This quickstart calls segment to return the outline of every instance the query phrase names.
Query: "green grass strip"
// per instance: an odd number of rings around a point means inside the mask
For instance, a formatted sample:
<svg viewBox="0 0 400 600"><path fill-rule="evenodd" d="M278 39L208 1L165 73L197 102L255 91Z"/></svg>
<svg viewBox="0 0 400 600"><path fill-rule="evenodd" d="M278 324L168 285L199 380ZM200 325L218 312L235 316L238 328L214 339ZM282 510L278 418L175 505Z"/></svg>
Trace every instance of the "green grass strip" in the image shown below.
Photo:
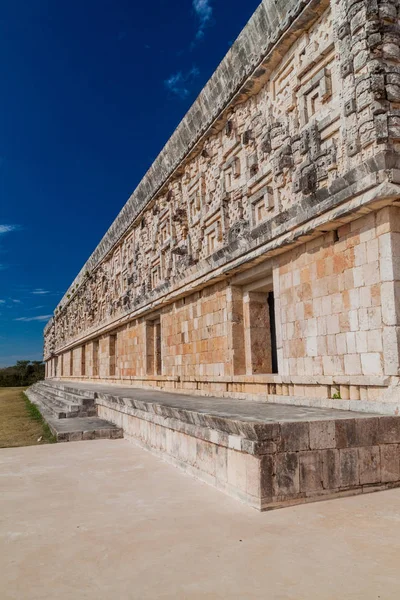
<svg viewBox="0 0 400 600"><path fill-rule="evenodd" d="M44 419L42 415L36 405L31 402L24 392L21 392L25 400L27 410L32 419L41 423L43 430L43 437L46 442L51 443L56 443L57 441L56 436L53 435L49 426Z"/></svg>

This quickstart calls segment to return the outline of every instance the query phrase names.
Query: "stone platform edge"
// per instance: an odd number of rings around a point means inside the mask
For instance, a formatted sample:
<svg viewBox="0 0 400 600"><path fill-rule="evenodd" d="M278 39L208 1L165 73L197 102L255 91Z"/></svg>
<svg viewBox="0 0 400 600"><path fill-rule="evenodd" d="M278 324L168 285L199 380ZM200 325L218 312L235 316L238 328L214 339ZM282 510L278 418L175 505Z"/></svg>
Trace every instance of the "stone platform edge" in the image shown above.
<svg viewBox="0 0 400 600"><path fill-rule="evenodd" d="M206 398L211 397L249 401L305 407L359 412L370 414L390 415L395 416L400 415L400 395L398 386L390 387L390 377L365 376L355 377L352 383L348 377L340 376L335 377L327 376L316 378L287 377L283 376L243 376L223 377L210 381L205 377L200 377L178 380L178 377L157 375L148 377L124 377L118 380L112 377L84 379L80 376L75 376L48 378L54 385L66 385L70 386L75 383L82 384L97 385L101 384L114 386L118 395L118 388L122 386L185 395L189 395ZM317 396L269 392L270 388L278 383L302 387L314 385L316 387L327 386L339 391L344 386L351 387L369 387L377 395L377 391L381 392L380 400L333 398L329 396ZM244 391L234 391L238 386L242 386Z"/></svg>
<svg viewBox="0 0 400 600"><path fill-rule="evenodd" d="M116 424L124 430L124 436L199 479L259 510L266 510L301 503L392 488L400 486L400 417L361 415L355 415L348 418L262 423L212 415L108 394L95 393L99 416Z"/></svg>

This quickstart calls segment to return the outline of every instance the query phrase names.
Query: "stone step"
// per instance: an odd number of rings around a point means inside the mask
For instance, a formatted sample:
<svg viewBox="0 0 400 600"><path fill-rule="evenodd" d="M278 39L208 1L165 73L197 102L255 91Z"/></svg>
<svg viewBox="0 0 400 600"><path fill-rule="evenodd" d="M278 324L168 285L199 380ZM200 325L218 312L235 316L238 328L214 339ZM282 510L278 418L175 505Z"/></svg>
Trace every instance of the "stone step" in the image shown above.
<svg viewBox="0 0 400 600"><path fill-rule="evenodd" d="M40 392L35 389L35 386L31 386L25 393L31 402L37 406L53 434L58 442L104 439L117 439L123 437L123 429L104 419L94 416L83 417L74 415L74 418L60 418L55 408L49 401L44 398Z"/></svg>
<svg viewBox="0 0 400 600"><path fill-rule="evenodd" d="M50 384L45 381L39 383L41 389L50 391L53 395L58 397L62 399L68 398L71 402L82 405L89 406L95 406L95 401L93 393L90 398L86 395L83 395L75 393L65 386L63 388Z"/></svg>
<svg viewBox="0 0 400 600"><path fill-rule="evenodd" d="M68 397L63 398L55 394L48 388L42 388L40 387L35 389L37 392L54 405L66 409L64 410L78 411L81 406L79 403L71 401Z"/></svg>
<svg viewBox="0 0 400 600"><path fill-rule="evenodd" d="M77 386L74 382L65 383L61 381L55 380L45 380L39 383L44 385L49 386L53 389L56 389L62 392L65 392L69 394L73 394L78 397L93 400L94 398L94 393L90 389L82 388L78 382Z"/></svg>
<svg viewBox="0 0 400 600"><path fill-rule="evenodd" d="M35 392L40 395L43 404L47 406L50 411L58 418L69 418L95 416L96 414L96 409L94 399L90 400L91 399L84 398L58 390L53 389L51 386L40 383L34 386Z"/></svg>
<svg viewBox="0 0 400 600"><path fill-rule="evenodd" d="M54 414L52 410L44 403L43 398L34 388L34 386L32 386L26 390L25 395L29 398L30 402L37 406L43 417L46 421L50 418L54 418Z"/></svg>
<svg viewBox="0 0 400 600"><path fill-rule="evenodd" d="M82 441L100 439L116 439L123 438L123 429L105 420L98 417L78 417L74 419L50 420L48 424L53 434L56 438L58 442Z"/></svg>
<svg viewBox="0 0 400 600"><path fill-rule="evenodd" d="M48 385L40 384L38 387L43 394L49 394L52 398L57 399L62 402L66 402L80 406L90 407L95 405L94 398L88 398L81 396L75 394L67 390L61 390Z"/></svg>
<svg viewBox="0 0 400 600"><path fill-rule="evenodd" d="M74 418L79 416L79 407L78 405L74 411L70 404L69 406L65 405L63 406L53 401L53 400L43 393L43 391L38 388L31 392L35 394L33 401L38 407L42 413L42 407L50 415L58 419Z"/></svg>
<svg viewBox="0 0 400 600"><path fill-rule="evenodd" d="M40 393L44 399L46 403L50 404L54 408L56 412L64 413L66 414L66 418L70 418L78 416L94 416L97 414L95 404L87 406L80 404L68 401L67 399L63 399L56 396L52 396L51 393L47 392L40 391Z"/></svg>

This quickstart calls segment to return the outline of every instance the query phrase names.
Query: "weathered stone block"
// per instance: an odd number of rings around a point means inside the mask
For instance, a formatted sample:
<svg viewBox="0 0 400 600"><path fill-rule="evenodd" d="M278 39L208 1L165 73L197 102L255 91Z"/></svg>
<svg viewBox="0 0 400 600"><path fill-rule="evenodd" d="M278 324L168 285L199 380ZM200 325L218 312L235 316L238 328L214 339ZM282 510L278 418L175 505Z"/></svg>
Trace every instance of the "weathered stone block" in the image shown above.
<svg viewBox="0 0 400 600"><path fill-rule="evenodd" d="M275 490L275 457L271 455L265 455L260 458L260 482L261 498L267 498L271 499L273 497Z"/></svg>
<svg viewBox="0 0 400 600"><path fill-rule="evenodd" d="M356 424L354 419L341 419L335 421L336 439L336 448L346 448L353 447L357 446L357 439Z"/></svg>
<svg viewBox="0 0 400 600"><path fill-rule="evenodd" d="M384 444L396 443L400 443L400 419L396 417L384 416L379 418L379 443Z"/></svg>
<svg viewBox="0 0 400 600"><path fill-rule="evenodd" d="M95 438L98 439L109 439L110 437L110 430L108 429L97 429L95 432Z"/></svg>
<svg viewBox="0 0 400 600"><path fill-rule="evenodd" d="M226 482L228 477L227 478L228 449L221 446L217 446L215 450L215 457L216 461L215 472L217 480L222 482Z"/></svg>
<svg viewBox="0 0 400 600"><path fill-rule="evenodd" d="M239 452L233 450L229 450L227 460L227 475L228 483L233 487L243 492L247 492L247 482L246 463L245 456Z"/></svg>
<svg viewBox="0 0 400 600"><path fill-rule="evenodd" d="M276 475L275 480L275 495L278 496L289 497L298 494L300 490L299 467L299 454L295 452L287 452L285 453L280 453L276 455L276 462L275 471Z"/></svg>
<svg viewBox="0 0 400 600"><path fill-rule="evenodd" d="M400 481L400 446L397 444L391 444L387 445L380 445L381 463L381 479L382 483Z"/></svg>
<svg viewBox="0 0 400 600"><path fill-rule="evenodd" d="M290 422L290 423L281 423L281 431L280 450L284 452L306 450L310 448L309 429L309 422Z"/></svg>
<svg viewBox="0 0 400 600"><path fill-rule="evenodd" d="M300 492L316 492L323 489L323 465L321 453L318 451L299 452L300 484Z"/></svg>
<svg viewBox="0 0 400 600"><path fill-rule="evenodd" d="M260 459L254 456L246 454L244 456L246 463L246 493L258 500L261 496L261 475L260 471L261 467Z"/></svg>
<svg viewBox="0 0 400 600"><path fill-rule="evenodd" d="M123 438L123 429L121 428L111 429L110 432L110 439L119 439Z"/></svg>
<svg viewBox="0 0 400 600"><path fill-rule="evenodd" d="M368 447L362 447L358 448L359 470L360 484L362 485L375 483L379 483L381 480L380 451L379 446L370 446Z"/></svg>
<svg viewBox="0 0 400 600"><path fill-rule="evenodd" d="M215 444L208 443L198 439L197 443L196 464L198 468L207 473L214 476L215 474L216 463L215 458L215 451L216 447Z"/></svg>
<svg viewBox="0 0 400 600"><path fill-rule="evenodd" d="M379 418L357 418L356 421L356 438L358 446L376 446L379 442Z"/></svg>
<svg viewBox="0 0 400 600"><path fill-rule="evenodd" d="M318 422L310 421L309 425L310 447L313 451L315 449L319 449L336 448L336 430L335 421L324 421Z"/></svg>
<svg viewBox="0 0 400 600"><path fill-rule="evenodd" d="M360 481L359 474L359 467L358 448L344 448L339 451L340 461L340 487L351 487L359 485Z"/></svg>
<svg viewBox="0 0 400 600"><path fill-rule="evenodd" d="M339 489L341 483L340 474L340 457L339 450L335 449L321 450L322 472L323 489L327 490L334 490Z"/></svg>

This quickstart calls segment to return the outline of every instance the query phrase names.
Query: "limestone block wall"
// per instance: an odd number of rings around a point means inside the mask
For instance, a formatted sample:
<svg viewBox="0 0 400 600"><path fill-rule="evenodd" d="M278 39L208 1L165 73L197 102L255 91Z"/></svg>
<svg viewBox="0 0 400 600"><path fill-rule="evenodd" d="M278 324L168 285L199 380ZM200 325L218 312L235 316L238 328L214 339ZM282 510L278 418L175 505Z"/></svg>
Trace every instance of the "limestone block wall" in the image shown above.
<svg viewBox="0 0 400 600"><path fill-rule="evenodd" d="M382 283L380 259L384 242L381 238L381 226L385 221L385 211L367 215L281 256L279 269L279 304L283 355L281 367L282 374L295 375L320 375L379 376L390 373L390 359L383 351L384 324L382 306Z"/></svg>
<svg viewBox="0 0 400 600"><path fill-rule="evenodd" d="M96 372L95 363L98 363L95 359L95 353L98 342L90 342L84 345L85 359L85 377L94 377L98 375Z"/></svg>
<svg viewBox="0 0 400 600"><path fill-rule="evenodd" d="M385 373L392 376L400 376L400 338L399 334L400 314L400 208L391 207L386 209L379 227L380 234L379 241L382 306L383 332L383 342Z"/></svg>
<svg viewBox="0 0 400 600"><path fill-rule="evenodd" d="M163 373L169 376L178 376L185 378L204 376L215 377L230 375L232 371L227 338L228 329L226 287L225 283L204 289L201 293L197 293L189 296L163 312L161 319Z"/></svg>
<svg viewBox="0 0 400 600"><path fill-rule="evenodd" d="M86 375L85 352L84 347L80 346L73 349L72 354L72 375L77 376Z"/></svg>
<svg viewBox="0 0 400 600"><path fill-rule="evenodd" d="M117 358L116 369L118 377L142 376L146 375L146 355L145 332L145 322L134 322L125 326L117 332Z"/></svg>
<svg viewBox="0 0 400 600"><path fill-rule="evenodd" d="M108 334L107 336L103 336L99 339L98 356L98 361L99 377L102 378L110 377L110 362L111 358L110 349L110 340Z"/></svg>
<svg viewBox="0 0 400 600"><path fill-rule="evenodd" d="M63 360L61 362L62 375L65 377L72 376L73 374L73 365L72 350L70 350L62 355Z"/></svg>

